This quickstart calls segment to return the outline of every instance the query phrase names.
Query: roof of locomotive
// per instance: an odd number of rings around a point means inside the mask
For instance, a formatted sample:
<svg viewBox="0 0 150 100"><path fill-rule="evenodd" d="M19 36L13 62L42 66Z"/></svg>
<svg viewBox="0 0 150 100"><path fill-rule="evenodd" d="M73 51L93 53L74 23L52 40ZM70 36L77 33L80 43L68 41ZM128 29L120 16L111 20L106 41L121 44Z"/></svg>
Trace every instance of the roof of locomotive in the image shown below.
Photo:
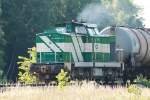
<svg viewBox="0 0 150 100"><path fill-rule="evenodd" d="M86 28L97 28L97 26L98 25L89 23L81 22L77 22L73 21L71 22L67 22L59 24L56 24L55 27L51 27L47 30L45 30L45 31L41 33L37 33L36 35L48 34L49 33L54 33L67 34L69 35L71 32L65 32L67 31L66 27L68 26L66 25L70 25L74 27L78 26L82 26ZM86 34L81 34L84 35ZM64 29L63 30L63 28L64 28Z"/></svg>
<svg viewBox="0 0 150 100"><path fill-rule="evenodd" d="M36 34L37 35L45 35L51 33L57 33L62 34L69 35L73 32L68 32L67 29L68 26L66 25L70 25L72 27L73 26L74 27L81 26L82 28L82 26L86 28L88 28L95 29L93 28L97 29L97 25L95 24L88 23L84 22L80 22L72 21L71 22L67 22L59 24L56 24L55 27L51 27L47 30L44 31L44 32ZM107 35L99 34L101 33L97 30L96 34L95 35L91 35L86 33L86 34L79 33L78 35L84 35L95 36L108 37L113 35ZM75 28L74 31L75 33Z"/></svg>

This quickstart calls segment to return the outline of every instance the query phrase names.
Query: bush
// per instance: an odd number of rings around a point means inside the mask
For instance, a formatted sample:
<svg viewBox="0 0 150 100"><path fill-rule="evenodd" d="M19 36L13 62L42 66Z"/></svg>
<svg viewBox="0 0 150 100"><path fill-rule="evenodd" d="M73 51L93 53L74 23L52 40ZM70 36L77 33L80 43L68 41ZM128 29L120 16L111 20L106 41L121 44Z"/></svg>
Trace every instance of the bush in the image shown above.
<svg viewBox="0 0 150 100"><path fill-rule="evenodd" d="M18 77L19 75L18 81L25 84L30 84L38 82L37 81L37 80L36 76L32 75L30 72L30 66L32 63L36 63L36 48L35 47L31 48L28 52L28 54L31 56L29 58L20 56L17 58L22 61L16 63L19 65L19 72Z"/></svg>
<svg viewBox="0 0 150 100"><path fill-rule="evenodd" d="M63 70L65 69L61 69L60 73L56 76L58 83L58 87L61 89L63 89L66 84L67 84L68 80L69 79L67 75L68 73Z"/></svg>
<svg viewBox="0 0 150 100"><path fill-rule="evenodd" d="M136 95L141 95L141 91L142 92L140 88L138 86L134 85L130 85L128 88L128 92L131 93L135 94Z"/></svg>
<svg viewBox="0 0 150 100"><path fill-rule="evenodd" d="M134 81L139 84L141 84L145 86L150 88L150 80L149 80L145 77L142 76L144 75L141 75L137 76L137 77Z"/></svg>

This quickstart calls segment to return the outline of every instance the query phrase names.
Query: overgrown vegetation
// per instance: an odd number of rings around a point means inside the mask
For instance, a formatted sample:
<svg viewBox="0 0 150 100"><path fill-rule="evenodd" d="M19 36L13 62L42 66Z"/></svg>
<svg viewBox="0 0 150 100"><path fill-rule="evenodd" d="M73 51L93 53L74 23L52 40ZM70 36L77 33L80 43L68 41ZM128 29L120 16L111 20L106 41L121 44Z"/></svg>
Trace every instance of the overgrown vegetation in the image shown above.
<svg viewBox="0 0 150 100"><path fill-rule="evenodd" d="M75 83L76 85L72 85L70 86L68 85L63 88L63 91L59 91L61 90L54 86L36 87L10 87L6 92L5 90L2 94L0 91L0 96L1 100L20 100L21 97L21 100L150 100L150 89L144 88L141 89L141 94L139 95L133 93L129 93L127 88L125 87L120 87L120 86L113 88L109 86L103 86L93 85L96 83L91 83L83 82L83 84L77 85L77 84L79 83Z"/></svg>
<svg viewBox="0 0 150 100"><path fill-rule="evenodd" d="M136 85L130 85L128 88L128 92L131 93L132 93L136 95L141 95L141 89Z"/></svg>
<svg viewBox="0 0 150 100"><path fill-rule="evenodd" d="M61 89L65 88L64 87L68 82L69 77L67 75L68 73L63 70L65 69L61 69L60 73L56 76L58 83L58 87Z"/></svg>
<svg viewBox="0 0 150 100"><path fill-rule="evenodd" d="M150 88L150 79L148 79L142 75L141 75L137 76L137 78L135 80L136 83L143 85L149 88Z"/></svg>
<svg viewBox="0 0 150 100"><path fill-rule="evenodd" d="M30 84L38 82L37 81L37 80L36 76L32 75L30 72L30 65L34 63L36 63L36 48L35 47L31 47L33 48L29 49L28 54L31 56L29 57L24 57L20 56L18 57L20 61L18 62L17 62L19 66L19 71L18 78L19 76L18 81L25 84Z"/></svg>

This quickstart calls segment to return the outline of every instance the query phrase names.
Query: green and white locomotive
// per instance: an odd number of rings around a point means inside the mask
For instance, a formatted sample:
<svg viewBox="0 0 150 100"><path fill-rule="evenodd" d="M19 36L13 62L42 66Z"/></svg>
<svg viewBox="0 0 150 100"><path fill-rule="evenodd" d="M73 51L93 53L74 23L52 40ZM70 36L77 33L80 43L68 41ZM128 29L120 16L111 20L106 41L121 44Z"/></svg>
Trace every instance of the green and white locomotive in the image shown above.
<svg viewBox="0 0 150 100"><path fill-rule="evenodd" d="M36 34L36 39L37 59L37 63L32 65L31 68L31 72L35 72L38 73L41 78L50 79L51 79L60 72L60 69L64 68L68 70L70 75L72 79L77 79L75 78L82 79L109 79L107 78L113 79L113 80L117 78L122 77L122 72L124 69L124 64L122 60L122 55L123 57L122 50L120 49L116 50L116 37L113 32L115 32L112 30L112 35L100 35L96 25L95 24L81 23L75 22L71 22L69 23L65 23L57 25L55 28L49 28L51 29L44 31L46 32Z"/></svg>

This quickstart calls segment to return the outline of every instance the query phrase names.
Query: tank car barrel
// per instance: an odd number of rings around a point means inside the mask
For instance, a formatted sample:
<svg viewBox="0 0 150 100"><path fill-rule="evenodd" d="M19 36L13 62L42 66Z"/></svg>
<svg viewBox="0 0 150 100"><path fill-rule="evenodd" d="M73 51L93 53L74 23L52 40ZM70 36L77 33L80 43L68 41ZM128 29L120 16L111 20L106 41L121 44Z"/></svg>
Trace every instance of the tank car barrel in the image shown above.
<svg viewBox="0 0 150 100"><path fill-rule="evenodd" d="M130 57L131 55L134 56L136 63L136 64L141 66L142 65L150 65L150 34L149 30L143 29L136 29L125 27L115 27L114 33L113 31L112 33L112 28L110 27L108 27L104 29L101 32L102 35L113 35L115 32L116 38L116 46L117 50L118 48L120 49L124 49L124 60Z"/></svg>

